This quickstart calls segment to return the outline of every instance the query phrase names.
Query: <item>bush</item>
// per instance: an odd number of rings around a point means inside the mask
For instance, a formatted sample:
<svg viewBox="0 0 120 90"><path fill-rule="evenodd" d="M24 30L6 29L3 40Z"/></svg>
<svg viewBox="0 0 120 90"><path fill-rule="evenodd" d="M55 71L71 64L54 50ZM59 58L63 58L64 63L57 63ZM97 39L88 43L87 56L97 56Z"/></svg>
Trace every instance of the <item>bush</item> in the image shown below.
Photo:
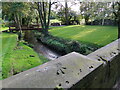
<svg viewBox="0 0 120 90"><path fill-rule="evenodd" d="M85 47L81 47L81 46L77 41L69 40L68 40L61 38L50 35L46 36L42 35L38 37L37 36L38 41L40 41L44 44L45 44L49 47L57 51L58 52L59 52L63 55L67 54L74 51L79 53L83 54L87 51L85 51Z"/></svg>
<svg viewBox="0 0 120 90"><path fill-rule="evenodd" d="M0 23L1 27L7 27L9 23L6 21L4 21L1 17L0 19Z"/></svg>

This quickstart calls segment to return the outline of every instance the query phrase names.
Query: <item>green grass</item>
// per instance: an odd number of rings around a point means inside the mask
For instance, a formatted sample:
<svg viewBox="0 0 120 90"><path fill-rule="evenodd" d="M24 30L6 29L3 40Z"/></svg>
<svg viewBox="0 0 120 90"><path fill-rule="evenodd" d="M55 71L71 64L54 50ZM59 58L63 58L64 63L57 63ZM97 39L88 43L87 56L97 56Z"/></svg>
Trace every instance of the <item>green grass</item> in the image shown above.
<svg viewBox="0 0 120 90"><path fill-rule="evenodd" d="M2 27L1 26L0 31L3 31L9 29L9 27Z"/></svg>
<svg viewBox="0 0 120 90"><path fill-rule="evenodd" d="M2 33L2 54L0 58L2 57L2 69L3 79L18 73L34 67L42 64L47 61L44 57L39 55L31 48L24 44L22 43L24 42L17 42L17 35L15 34L6 33ZM1 80L2 78L2 77L0 78ZM34 57L31 57L32 56Z"/></svg>
<svg viewBox="0 0 120 90"><path fill-rule="evenodd" d="M97 26L81 25L70 25L72 26L67 26L55 27L51 27L53 28L49 30L52 35L68 39L76 40L83 43L91 44L100 46L104 46L108 44L117 39L118 34L117 29L117 27L113 26Z"/></svg>

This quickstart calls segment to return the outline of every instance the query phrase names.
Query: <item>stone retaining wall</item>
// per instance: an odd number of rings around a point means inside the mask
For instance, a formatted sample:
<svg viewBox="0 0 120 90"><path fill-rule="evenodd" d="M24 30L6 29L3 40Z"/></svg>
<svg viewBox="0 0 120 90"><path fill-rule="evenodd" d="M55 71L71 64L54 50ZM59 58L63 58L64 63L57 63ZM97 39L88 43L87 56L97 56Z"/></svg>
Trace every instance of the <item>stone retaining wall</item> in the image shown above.
<svg viewBox="0 0 120 90"><path fill-rule="evenodd" d="M68 54L59 58L54 61L50 61L44 64L18 74L3 80L2 85L3 83L3 88L54 88L67 88L71 89L78 88L112 88L116 83L118 79L119 77L120 79L120 53L119 55L120 48L118 48L118 44L120 40L117 40L113 42L102 48L101 48L94 52L86 56L80 54L75 52Z"/></svg>

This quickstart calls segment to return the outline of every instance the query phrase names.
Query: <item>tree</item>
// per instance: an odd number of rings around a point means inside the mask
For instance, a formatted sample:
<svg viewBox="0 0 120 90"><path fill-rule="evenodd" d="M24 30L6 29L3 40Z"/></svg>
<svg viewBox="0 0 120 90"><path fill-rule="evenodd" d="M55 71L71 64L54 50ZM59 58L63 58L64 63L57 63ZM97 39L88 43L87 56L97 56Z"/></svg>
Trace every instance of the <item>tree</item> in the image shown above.
<svg viewBox="0 0 120 90"><path fill-rule="evenodd" d="M111 2L99 2L97 3L96 1L95 10L95 11L97 15L96 14L95 19L101 20L101 25L104 25L105 23L105 19L114 20L113 17L112 11Z"/></svg>
<svg viewBox="0 0 120 90"><path fill-rule="evenodd" d="M2 4L4 6L2 7L3 13L3 17L6 16L9 21L14 21L17 28L21 30L22 18L25 13L26 10L25 5L26 7L25 3L21 2L6 2Z"/></svg>
<svg viewBox="0 0 120 90"><path fill-rule="evenodd" d="M120 2L113 2L112 6L113 8L113 12L115 16L115 18L118 23L118 38L120 38Z"/></svg>
<svg viewBox="0 0 120 90"><path fill-rule="evenodd" d="M89 3L87 2L80 2L80 13L85 20L85 24L87 24L89 20L90 15L89 10L90 10Z"/></svg>
<svg viewBox="0 0 120 90"><path fill-rule="evenodd" d="M31 9L31 3L26 3L28 2L24 3L26 2L4 2L2 5L2 13L3 19L7 19L10 23L12 21L16 28L19 29L18 36L19 34L19 38L21 41L22 33L22 26L25 25L29 26L30 22L31 22L34 15L33 16L34 13L32 9L31 11L32 7Z"/></svg>
<svg viewBox="0 0 120 90"><path fill-rule="evenodd" d="M37 2L37 7L39 8L37 8L39 15L40 21L42 28L42 32L44 35L48 35L49 33L48 32L50 20L51 12L51 5L57 2L53 2L52 4L51 0L48 2Z"/></svg>
<svg viewBox="0 0 120 90"><path fill-rule="evenodd" d="M98 20L102 22L101 25L104 25L104 20L107 19L112 19L112 11L110 10L112 10L110 2L80 2L80 13L85 20L85 23L88 24L89 19L91 21Z"/></svg>
<svg viewBox="0 0 120 90"><path fill-rule="evenodd" d="M63 2L61 3L62 2L57 2L55 5L55 11L56 9L58 19L64 23L62 24L69 25L70 25L70 20L73 18L71 17L75 17L74 16L70 16L74 13L75 16L75 14L77 12L72 11L71 8L72 6L78 4L75 2L68 2L68 0L64 0L64 4ZM77 17L77 14L76 15Z"/></svg>
<svg viewBox="0 0 120 90"><path fill-rule="evenodd" d="M69 25L68 16L68 5L66 0L65 3L65 17L66 25Z"/></svg>
<svg viewBox="0 0 120 90"><path fill-rule="evenodd" d="M77 15L75 11L72 11L70 8L67 9L70 11L67 13L67 23L66 23L66 17L65 17L65 8L64 7L59 10L59 12L57 13L57 16L59 20L62 21L63 24L65 24L65 25L71 25L76 23L76 24L79 24L79 17L78 14ZM67 24L68 23L68 24Z"/></svg>

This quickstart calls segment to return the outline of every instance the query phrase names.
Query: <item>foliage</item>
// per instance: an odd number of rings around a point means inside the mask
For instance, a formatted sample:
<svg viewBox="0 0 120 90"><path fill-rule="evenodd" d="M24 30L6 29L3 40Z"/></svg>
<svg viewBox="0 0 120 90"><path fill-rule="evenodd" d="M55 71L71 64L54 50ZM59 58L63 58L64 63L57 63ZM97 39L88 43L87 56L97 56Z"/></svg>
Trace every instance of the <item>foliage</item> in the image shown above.
<svg viewBox="0 0 120 90"><path fill-rule="evenodd" d="M120 15L119 17L120 11L120 1L116 2L111 2L112 11L114 15L116 20L119 21L120 19Z"/></svg>
<svg viewBox="0 0 120 90"><path fill-rule="evenodd" d="M48 34L48 30L50 22L51 10L51 4L52 6L51 0L48 2L38 2L36 3L38 8L37 8L39 15L39 17L42 29L42 33L46 35Z"/></svg>
<svg viewBox="0 0 120 90"><path fill-rule="evenodd" d="M113 13L115 17L116 22L117 20L118 26L118 38L120 38L120 1L116 2L114 2L112 3Z"/></svg>
<svg viewBox="0 0 120 90"><path fill-rule="evenodd" d="M0 27L5 27L5 22L4 19L3 21L1 17L0 20Z"/></svg>
<svg viewBox="0 0 120 90"><path fill-rule="evenodd" d="M60 2L58 1L55 5L54 9L55 9L57 15L56 15L58 20L62 21L62 24L66 25L70 25L73 24L71 25L75 24L79 24L79 21L78 16L80 16L76 14L78 13L74 11L71 9L72 6L77 4L77 3L73 1L71 2L69 2L65 0L65 2Z"/></svg>
<svg viewBox="0 0 120 90"><path fill-rule="evenodd" d="M67 39L63 38L65 39L59 37L55 37L55 36L50 35L48 36L39 36L38 40L42 42L44 44L45 44L51 48L55 50L63 55L67 54L71 52L75 52L74 51L85 55L91 52L91 50L94 51L91 49L97 49L95 46L95 48L87 46L86 44L83 44L73 40Z"/></svg>
<svg viewBox="0 0 120 90"><path fill-rule="evenodd" d="M2 73L3 79L16 74L29 69L39 65L42 64L47 61L44 57L43 59L43 56L39 55L31 48L24 44L23 43L25 42L17 42L17 36L16 34L4 33L2 35L2 56L1 54L3 62L2 63Z"/></svg>
<svg viewBox="0 0 120 90"><path fill-rule="evenodd" d="M51 10L50 20L51 19L56 19L56 12L53 10Z"/></svg>
<svg viewBox="0 0 120 90"><path fill-rule="evenodd" d="M18 25L15 26L19 27L19 25L22 26L23 25L27 25L31 24L32 20L38 16L36 16L36 12L37 11L33 10L32 5L31 3L27 3L26 1L26 3L22 2L3 2L2 7L2 18L9 21L9 22L13 24L13 23Z"/></svg>
<svg viewBox="0 0 120 90"><path fill-rule="evenodd" d="M77 13L73 11L69 8L68 7L68 11L67 15L68 19L68 23L69 25L74 24L72 21L77 21L76 25L77 24L79 24L79 15L75 14ZM63 22L61 23L66 25L66 21L65 12L65 8L61 8L58 12L57 14L57 18L61 21Z"/></svg>
<svg viewBox="0 0 120 90"><path fill-rule="evenodd" d="M114 18L112 12L112 6L111 2L81 2L80 5L80 13L85 20L85 22L87 25L89 21L92 20L92 21L102 19L103 21L101 24L101 25L105 25L104 24L104 19L109 19L113 20Z"/></svg>
<svg viewBox="0 0 120 90"><path fill-rule="evenodd" d="M74 51L78 52L82 54L86 54L85 55L90 53L96 50L101 47L106 45L117 39L117 27L113 26L92 26L76 25L72 25L70 26L53 27L51 27L53 28L49 30L52 35L55 35L53 36L44 36L46 37L42 36L40 39L40 36L38 36L39 40L45 44L46 44L50 47L56 50L56 51L63 52L65 52L62 54L66 54L71 52ZM77 41L79 42L76 42Z"/></svg>

